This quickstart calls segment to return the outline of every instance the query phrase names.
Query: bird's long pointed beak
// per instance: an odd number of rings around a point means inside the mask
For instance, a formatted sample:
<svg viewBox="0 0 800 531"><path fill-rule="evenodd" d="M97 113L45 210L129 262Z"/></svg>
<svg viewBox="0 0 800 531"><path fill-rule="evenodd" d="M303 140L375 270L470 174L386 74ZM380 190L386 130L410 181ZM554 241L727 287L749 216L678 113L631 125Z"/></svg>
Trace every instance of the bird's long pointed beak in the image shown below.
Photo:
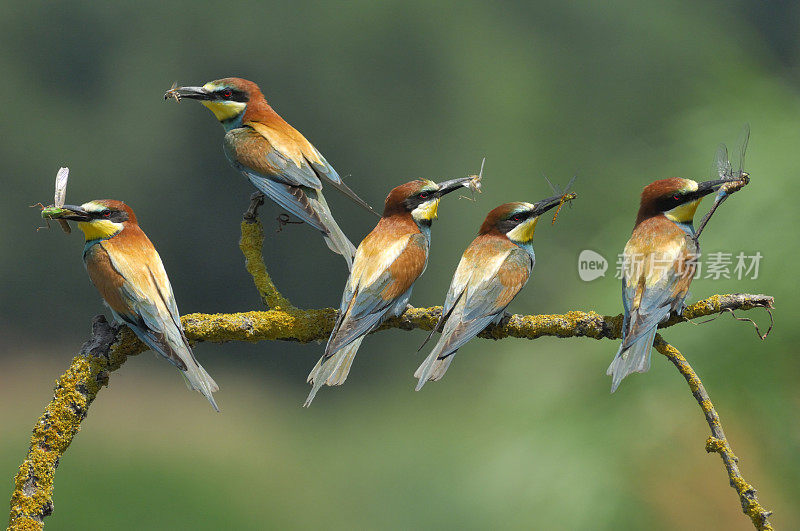
<svg viewBox="0 0 800 531"><path fill-rule="evenodd" d="M534 216L539 216L562 203L563 195L557 195L552 197L538 201L534 206ZM576 194L568 194L573 196Z"/></svg>
<svg viewBox="0 0 800 531"><path fill-rule="evenodd" d="M165 99L176 98L179 100L185 98L200 100L207 100L211 99L211 93L203 87L188 86L182 87L172 88L165 93L164 97Z"/></svg>
<svg viewBox="0 0 800 531"><path fill-rule="evenodd" d="M60 219L79 222L80 221L88 221L92 218L84 209L79 206L69 205L65 205L62 207L52 207L43 209L41 213L42 217L46 219Z"/></svg>
<svg viewBox="0 0 800 531"><path fill-rule="evenodd" d="M454 191L462 187L469 187L469 183L472 181L472 177L463 177L465 178L460 178L444 181L436 184L439 188L437 195L441 197L446 194Z"/></svg>
<svg viewBox="0 0 800 531"><path fill-rule="evenodd" d="M718 180L712 180L699 183L696 193L698 197L704 197L704 196L719 190L721 186L732 181L728 179L720 179Z"/></svg>

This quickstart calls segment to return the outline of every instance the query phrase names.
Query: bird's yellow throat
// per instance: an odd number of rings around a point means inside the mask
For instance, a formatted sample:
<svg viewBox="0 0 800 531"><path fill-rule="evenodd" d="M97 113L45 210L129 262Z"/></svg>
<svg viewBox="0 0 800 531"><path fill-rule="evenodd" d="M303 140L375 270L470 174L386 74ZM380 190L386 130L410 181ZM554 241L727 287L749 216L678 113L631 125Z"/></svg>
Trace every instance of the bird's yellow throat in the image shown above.
<svg viewBox="0 0 800 531"><path fill-rule="evenodd" d="M200 101L203 105L210 109L217 119L221 122L227 121L237 117L238 116L243 113L246 107L246 103L229 101Z"/></svg>
<svg viewBox="0 0 800 531"><path fill-rule="evenodd" d="M678 206L669 211L665 212L665 216L672 221L678 223L691 223L702 198Z"/></svg>
<svg viewBox="0 0 800 531"><path fill-rule="evenodd" d="M418 220L425 220L429 221L435 219L438 214L438 207L440 199L439 197L417 206L412 212L412 216Z"/></svg>
<svg viewBox="0 0 800 531"><path fill-rule="evenodd" d="M532 240L539 217L537 216L528 219L507 233L507 237L514 242L526 243Z"/></svg>
<svg viewBox="0 0 800 531"><path fill-rule="evenodd" d="M89 222L78 222L78 227L84 233L86 241L101 239L107 239L112 237L121 231L123 227L121 223L116 223L109 220L94 220Z"/></svg>

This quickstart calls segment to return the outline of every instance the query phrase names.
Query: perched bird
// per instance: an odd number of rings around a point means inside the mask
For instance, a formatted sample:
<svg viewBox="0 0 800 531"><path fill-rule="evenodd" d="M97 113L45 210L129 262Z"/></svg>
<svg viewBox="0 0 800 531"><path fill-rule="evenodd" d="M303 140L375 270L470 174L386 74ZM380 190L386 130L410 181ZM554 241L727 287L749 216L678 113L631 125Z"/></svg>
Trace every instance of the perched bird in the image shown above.
<svg viewBox="0 0 800 531"><path fill-rule="evenodd" d="M612 378L611 393L616 390L623 378L634 372L646 372L650 366L650 352L659 323L667 319L671 311L682 312L686 296L696 269L696 260L700 251L694 235L693 218L702 197L718 190L727 180L715 180L698 183L690 179L670 178L656 181L645 187L641 195L640 207L632 235L624 248L622 291L624 315L622 344L607 371Z"/></svg>
<svg viewBox="0 0 800 531"><path fill-rule="evenodd" d="M442 378L450 365L457 350L473 338L491 323L498 323L503 319L506 308L528 281L535 262L532 239L539 216L562 203L563 195L542 200L534 204L519 202L506 203L489 212L476 237L465 251L458 265L450 285L439 321L423 345L430 339L436 330L442 330L442 335L430 354L413 375L418 378L417 391L429 380L437 381Z"/></svg>
<svg viewBox="0 0 800 531"><path fill-rule="evenodd" d="M442 196L470 183L470 177L437 183L429 180L415 180L394 188L386 198L384 212L376 227L364 238L357 250L352 270L345 286L340 308L340 313L327 344L324 354L309 375L308 381L313 387L304 405L309 406L322 385L341 385L346 379L355 355L364 337L389 317L401 315L406 309L414 283L426 268L430 241L430 226L437 215L439 202Z"/></svg>
<svg viewBox="0 0 800 531"><path fill-rule="evenodd" d="M202 393L217 411L220 411L212 395L219 387L197 361L183 332L180 317L171 286L159 255L146 235L140 228L133 210L123 202L112 200L94 200L79 206L66 205L43 210L42 216L52 219L75 221L86 237L83 257L90 279L102 296L118 322L126 325L149 347L160 354L180 369L190 387Z"/></svg>
<svg viewBox="0 0 800 531"><path fill-rule="evenodd" d="M374 210L348 187L334 169L311 143L273 110L256 84L240 78L225 78L206 83L201 87L185 87L173 88L165 94L165 99L194 98L211 110L225 129L224 150L229 162L246 176L255 187L286 210L321 232L329 248L344 257L351 269L355 248L336 223L322 192L322 178L364 208L378 215Z"/></svg>

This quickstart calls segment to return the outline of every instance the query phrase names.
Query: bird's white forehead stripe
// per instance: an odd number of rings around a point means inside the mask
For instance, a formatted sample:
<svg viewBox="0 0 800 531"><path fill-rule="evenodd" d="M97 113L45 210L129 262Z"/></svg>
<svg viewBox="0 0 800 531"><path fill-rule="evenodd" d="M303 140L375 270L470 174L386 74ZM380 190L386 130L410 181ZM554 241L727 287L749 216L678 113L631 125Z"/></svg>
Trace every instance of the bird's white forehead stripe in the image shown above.
<svg viewBox="0 0 800 531"><path fill-rule="evenodd" d="M217 88L221 88L216 84L211 82L209 82L202 86L202 88L209 91L213 91L219 89Z"/></svg>
<svg viewBox="0 0 800 531"><path fill-rule="evenodd" d="M106 209L107 207L100 203L93 201L82 204L81 208L88 212L98 212Z"/></svg>

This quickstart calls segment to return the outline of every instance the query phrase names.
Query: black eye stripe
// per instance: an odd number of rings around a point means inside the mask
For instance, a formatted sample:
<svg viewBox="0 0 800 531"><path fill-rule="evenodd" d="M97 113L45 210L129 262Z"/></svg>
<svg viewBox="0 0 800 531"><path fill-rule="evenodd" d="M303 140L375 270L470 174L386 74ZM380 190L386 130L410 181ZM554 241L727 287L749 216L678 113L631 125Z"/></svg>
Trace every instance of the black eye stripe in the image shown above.
<svg viewBox="0 0 800 531"><path fill-rule="evenodd" d="M666 195L665 195L658 200L658 207L661 212L665 212L682 205L697 199L698 195L696 192L672 192Z"/></svg>
<svg viewBox="0 0 800 531"><path fill-rule="evenodd" d="M226 101L232 101L236 102L247 103L248 99L247 95L245 92L229 87L224 87L226 88L217 89L214 93L219 100Z"/></svg>
<svg viewBox="0 0 800 531"><path fill-rule="evenodd" d="M534 211L525 211L512 214L509 217L498 222L497 226L504 234L512 230L528 220L534 215Z"/></svg>
<svg viewBox="0 0 800 531"><path fill-rule="evenodd" d="M107 210L92 212L90 214L93 219L108 220L114 222L123 222L128 220L128 216L127 212L119 210L111 210Z"/></svg>
<svg viewBox="0 0 800 531"><path fill-rule="evenodd" d="M408 211L412 211L419 206L424 203L431 200L435 197L435 191L423 191L412 195L407 198L404 203Z"/></svg>

